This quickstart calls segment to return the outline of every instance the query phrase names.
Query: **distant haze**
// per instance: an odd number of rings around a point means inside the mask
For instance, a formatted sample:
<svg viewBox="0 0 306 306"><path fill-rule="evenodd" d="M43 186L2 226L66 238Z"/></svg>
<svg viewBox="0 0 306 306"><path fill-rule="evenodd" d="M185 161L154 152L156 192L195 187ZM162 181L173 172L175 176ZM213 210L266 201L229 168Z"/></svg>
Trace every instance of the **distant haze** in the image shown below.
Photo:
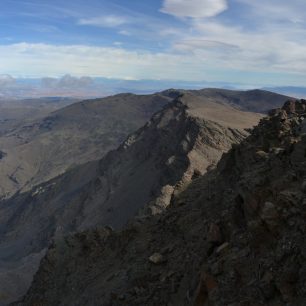
<svg viewBox="0 0 306 306"><path fill-rule="evenodd" d="M258 86L240 83L216 82L198 81L200 82L153 80L131 80L103 78L94 78L86 76L77 77L67 74L59 78L50 77L36 78L15 78L9 75L0 75L0 98L14 98L51 97L71 97L86 98L103 97L119 93L126 92L141 94L148 94L164 90L171 88L182 89L222 88L227 89L235 89L244 90L260 88L290 96L301 98L306 97L306 87L280 87Z"/></svg>

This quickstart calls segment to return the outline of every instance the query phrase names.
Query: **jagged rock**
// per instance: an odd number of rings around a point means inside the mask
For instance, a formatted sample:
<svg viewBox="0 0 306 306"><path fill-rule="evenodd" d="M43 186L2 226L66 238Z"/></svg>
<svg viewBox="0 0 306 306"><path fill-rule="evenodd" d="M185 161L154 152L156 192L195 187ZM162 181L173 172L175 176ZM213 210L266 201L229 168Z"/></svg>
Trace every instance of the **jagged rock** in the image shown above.
<svg viewBox="0 0 306 306"><path fill-rule="evenodd" d="M306 104L303 99L299 101L297 100L288 100L284 105L282 109L286 111L288 113L286 114L299 113L304 113L306 109Z"/></svg>

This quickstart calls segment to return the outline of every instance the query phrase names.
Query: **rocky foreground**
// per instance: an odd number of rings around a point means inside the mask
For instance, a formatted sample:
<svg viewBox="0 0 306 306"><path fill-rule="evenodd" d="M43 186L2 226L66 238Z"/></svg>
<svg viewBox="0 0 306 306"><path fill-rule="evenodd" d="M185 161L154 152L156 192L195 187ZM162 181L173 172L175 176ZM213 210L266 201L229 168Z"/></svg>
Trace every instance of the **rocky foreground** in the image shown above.
<svg viewBox="0 0 306 306"><path fill-rule="evenodd" d="M287 102L282 109L275 110L255 128L250 136L223 156L216 169L194 180L184 192L173 198L169 209L162 214L131 222L127 228L116 233L109 228L99 228L63 238L54 243L43 260L31 286L23 301L14 305L178 305L306 305L306 240L305 236L306 150L306 101Z"/></svg>

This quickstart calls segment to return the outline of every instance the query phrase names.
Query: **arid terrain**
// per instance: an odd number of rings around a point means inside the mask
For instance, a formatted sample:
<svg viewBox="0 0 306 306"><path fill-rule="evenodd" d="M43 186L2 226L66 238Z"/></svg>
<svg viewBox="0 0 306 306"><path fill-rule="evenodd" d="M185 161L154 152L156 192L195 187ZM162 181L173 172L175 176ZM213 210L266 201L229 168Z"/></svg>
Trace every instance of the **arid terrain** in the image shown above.
<svg viewBox="0 0 306 306"><path fill-rule="evenodd" d="M1 0L0 13L0 306L306 306L306 84L306 1L298 0L86 0Z"/></svg>
<svg viewBox="0 0 306 306"><path fill-rule="evenodd" d="M57 143L56 133L71 126L82 135L83 130L91 136L98 123L113 133L122 131L114 141L113 146L127 131L124 124L134 116L141 119L155 107L162 108L144 126L134 133L130 134L116 150L105 153L111 146L94 151L103 159L86 161L43 183L19 192L0 203L1 226L0 231L0 275L3 300L8 300L22 295L30 284L31 278L38 267L39 261L52 240L68 234L93 228L97 226L109 226L120 229L135 217L142 219L149 215L160 214L167 208L175 195L181 193L189 184L193 178L203 175L209 169L213 168L224 153L247 136L250 130L264 115L242 111L228 104L190 93L179 94L173 101L168 96L160 95L147 96L123 95L108 98L100 111L95 109L102 104L100 100L87 101L69 106L52 114L55 123L45 128L47 132L41 130L37 127L31 127L30 132L37 131L37 139L43 139L47 135L53 136ZM114 115L118 121L117 129L110 129L108 125ZM75 148L70 144L78 137L71 134L68 144L71 151ZM71 123L78 120L74 118L81 118L82 126L77 127ZM83 155L89 157L92 149L88 145ZM64 118L69 113L70 122L63 126ZM128 116L118 116L119 111L126 114L130 112ZM77 152L73 151L74 163L78 156ZM65 156L65 150L58 151ZM103 115L104 122L99 122Z"/></svg>
<svg viewBox="0 0 306 306"><path fill-rule="evenodd" d="M131 133L139 128L157 111L161 109L174 98L187 91L179 90L169 90L158 94L145 95L121 94L100 99L84 101L60 108L65 103L71 103L73 99L40 99L28 100L24 103L14 102L16 107L11 106L1 113L3 117L0 127L0 197L7 198L19 191L28 190L41 183L51 179L77 165L102 158L108 152L114 149ZM198 96L204 103L212 102L213 119L217 121L217 109L214 111L214 104L231 105L240 109L257 112L264 112L282 104L288 97L265 91L235 91L208 89L209 90L190 91L191 95ZM242 120L247 127L247 119L240 117L238 121L232 116L232 124L236 121L238 126ZM223 120L224 115L221 111L218 120ZM207 116L211 115L206 107L205 111ZM265 105L261 102L265 99ZM3 107L9 103L3 103ZM23 105L27 105L26 109Z"/></svg>
<svg viewBox="0 0 306 306"><path fill-rule="evenodd" d="M106 227L80 233L60 239L52 245L44 259L30 289L22 302L15 305L300 305L304 305L306 296L305 285L305 222L304 218L305 172L305 121L306 101L286 102L283 108L271 112L269 117L263 119L248 137L225 154L215 169L193 180L186 190L173 198L170 207L164 214L133 221L123 231L115 232Z"/></svg>
<svg viewBox="0 0 306 306"><path fill-rule="evenodd" d="M3 190L7 189L0 204L0 301L4 304L19 299L25 294L40 263L51 243L59 241L70 235L94 230L103 231L123 230L136 223L143 224L159 218L172 209L173 204L191 188L195 182L215 172L215 168L223 154L243 141L265 115L266 110L282 104L290 98L265 91L252 91L248 92L211 89L196 91L176 90L172 89L152 95L122 94L105 98L78 102L51 112L46 116L30 119L4 132L1 138L3 156L0 162L2 169ZM9 175L10 165L16 165L16 160L20 165L13 175ZM260 102L265 96L267 102L260 109L255 100ZM46 305L56 305L56 301L45 301ZM71 301L71 306L78 303L76 299ZM15 183L10 185L4 182Z"/></svg>

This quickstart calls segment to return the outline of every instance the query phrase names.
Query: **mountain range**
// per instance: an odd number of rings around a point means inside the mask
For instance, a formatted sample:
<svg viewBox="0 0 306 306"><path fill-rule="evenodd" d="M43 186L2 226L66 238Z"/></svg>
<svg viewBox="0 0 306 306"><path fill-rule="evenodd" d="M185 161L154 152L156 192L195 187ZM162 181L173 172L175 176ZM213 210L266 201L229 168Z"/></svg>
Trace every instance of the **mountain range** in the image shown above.
<svg viewBox="0 0 306 306"><path fill-rule="evenodd" d="M0 75L0 99L16 99L50 97L73 97L81 100L99 97L104 97L121 93L128 92L136 94L150 94L172 88L183 88L191 90L198 90L202 88L219 88L235 90L249 90L253 88L258 88L289 96L304 98L306 97L306 87L300 86L278 86L272 85L263 87L258 85L243 83L236 83L217 81L213 82L205 81L181 81L142 79L120 79L97 77L91 77L85 76L77 77L67 74L57 78L52 77L32 78L15 78L9 75Z"/></svg>
<svg viewBox="0 0 306 306"><path fill-rule="evenodd" d="M212 173L223 153L242 142L267 111L284 103L289 97L260 90L245 92L211 89L191 91L173 89L151 95L122 94L106 98L79 102L50 113L44 117L33 120L3 133L0 139L2 157L0 161L3 199L0 203L0 302L7 303L21 297L27 290L50 243L76 233L82 236L97 228L97 236L132 227L136 224L151 224L151 220L159 220L196 182ZM27 305L58 305L50 298L40 302L29 292ZM63 298L61 304L82 305L84 300L75 298L68 302ZM12 166L18 162L18 170L11 175Z"/></svg>
<svg viewBox="0 0 306 306"><path fill-rule="evenodd" d="M205 89L197 91L169 90L157 94L145 95L121 94L105 98L78 102L52 112L48 111L47 116L42 116L43 111L47 112L45 107L37 107L42 112L25 120L18 120L13 125L4 127L0 132L0 149L2 153L0 161L0 197L5 198L9 197L18 191L28 190L37 185L63 173L68 169L80 164L99 159L109 151L116 148L128 135L143 125L150 117L173 99L184 93L190 93L200 98L204 101L212 101L218 104L229 104L242 110L263 113L282 104L288 97L261 90L245 91L237 91L210 89ZM23 110L23 117L29 114ZM30 101L26 101L27 105L31 106Z"/></svg>
<svg viewBox="0 0 306 306"><path fill-rule="evenodd" d="M300 101L289 101L280 109L270 112L270 116L262 119L249 136L223 156L216 168L193 180L186 190L174 197L169 208L162 214L142 220L135 220L122 230L114 232L106 226L64 237L53 244L42 261L29 291L22 301L13 305L200 305L304 305L306 297L305 278L305 174L306 128L305 124L306 100Z"/></svg>

